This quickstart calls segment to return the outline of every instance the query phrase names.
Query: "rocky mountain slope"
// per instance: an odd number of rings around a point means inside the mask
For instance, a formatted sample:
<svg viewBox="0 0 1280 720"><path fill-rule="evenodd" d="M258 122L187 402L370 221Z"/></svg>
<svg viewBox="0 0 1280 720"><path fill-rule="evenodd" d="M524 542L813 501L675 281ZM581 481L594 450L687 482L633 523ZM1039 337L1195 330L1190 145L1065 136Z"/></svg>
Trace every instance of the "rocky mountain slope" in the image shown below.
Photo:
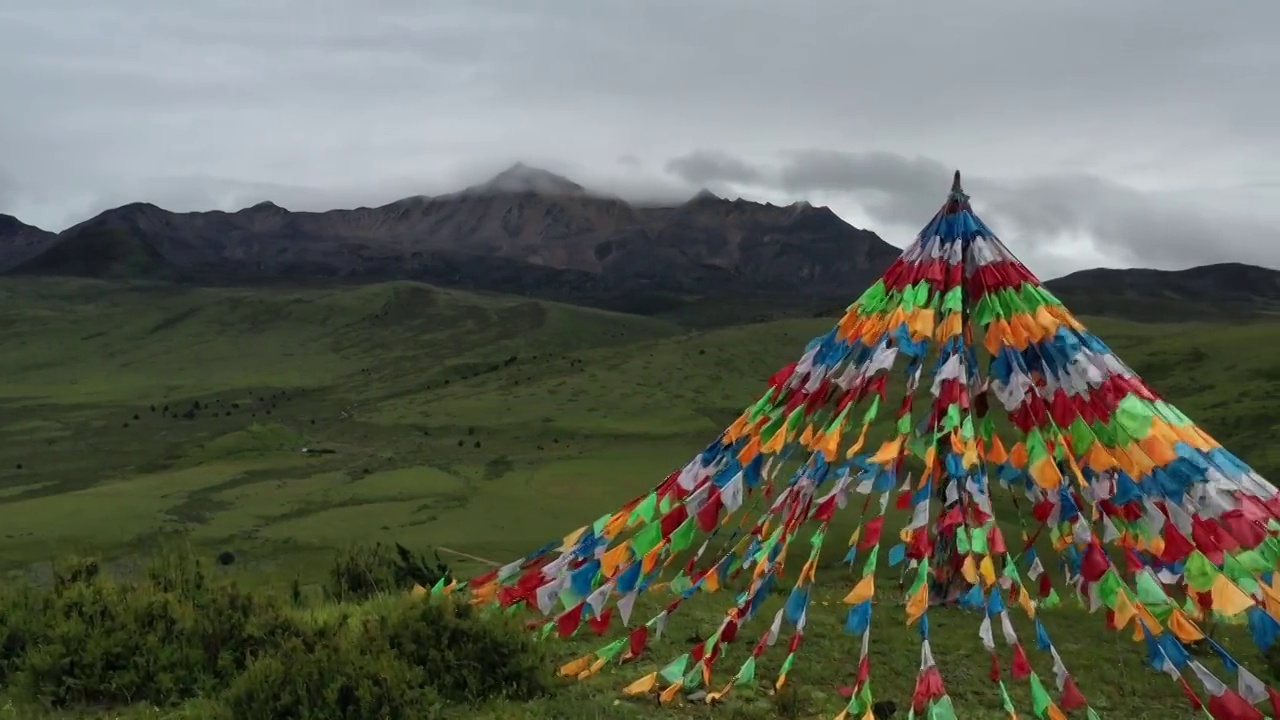
<svg viewBox="0 0 1280 720"><path fill-rule="evenodd" d="M205 283L330 279L370 280L413 279L448 285L550 296L609 296L642 293L721 294L795 293L839 297L864 284L897 256L898 250L873 233L850 226L828 209L802 203L784 207L721 198L705 193L675 207L637 207L617 198L597 195L562 177L518 164L484 184L442 197L409 197L380 207L295 213L266 202L237 212L173 213L143 202L112 209L61 233L42 253L9 261L12 272L99 277L146 277Z"/></svg>
<svg viewBox="0 0 1280 720"><path fill-rule="evenodd" d="M446 286L524 294L637 313L674 315L707 324L838 312L900 253L872 232L852 227L828 209L801 203L781 206L720 198L706 191L677 206L648 208L598 194L553 173L518 164L484 183L438 197L414 196L379 207L296 213L266 202L235 212L175 213L141 202L108 211L56 235L0 214L0 273L167 280L205 285L252 283L410 279ZM1173 272L1141 269L1081 271L1046 283L1078 313L1157 321L1247 317L1280 310L1280 272L1234 263Z"/></svg>

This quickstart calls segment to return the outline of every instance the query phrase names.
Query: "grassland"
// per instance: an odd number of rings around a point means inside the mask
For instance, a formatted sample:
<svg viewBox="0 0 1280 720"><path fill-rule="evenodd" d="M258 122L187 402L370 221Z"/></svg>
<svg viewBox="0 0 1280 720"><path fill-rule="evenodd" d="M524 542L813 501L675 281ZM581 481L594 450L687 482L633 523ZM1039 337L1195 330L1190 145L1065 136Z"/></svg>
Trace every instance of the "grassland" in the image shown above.
<svg viewBox="0 0 1280 720"><path fill-rule="evenodd" d="M61 280L0 281L0 569L42 582L52 557L72 552L106 557L126 577L148 551L176 536L208 556L229 549L238 559L228 571L247 584L319 581L334 551L347 543L392 540L424 550L435 546L501 562L546 542L618 505L681 464L758 395L767 376L799 354L808 339L830 327L830 320L791 320L694 331L670 322L512 298L455 292L404 283L351 288L182 290L160 285ZM1270 442L1279 424L1280 364L1266 348L1280 347L1280 323L1145 325L1097 319L1087 322L1151 384L1266 475L1280 469L1280 453ZM1082 688L1105 717L1191 718L1175 685L1141 667L1142 647L1102 631L1102 619L1067 607L1046 615L1045 623ZM792 678L801 689L795 717L831 717L842 703L834 692L853 668L857 649L842 632L838 601L850 583L840 535L857 525L855 512L834 534L817 602L832 609L809 624L808 641ZM933 621L934 647L962 717L1002 717L971 616L939 611ZM654 708L616 700L616 676L569 688L546 704L471 709L466 717L609 718L704 715L703 708ZM918 661L918 637L901 626L899 611L878 612L874 674L882 697L907 698ZM700 599L678 615L652 660L664 661L682 652L686 635L709 626L730 600L724 596ZM718 712L742 719L776 716L774 701L749 691ZM1255 670L1260 662L1228 632L1223 641ZM1010 687L1020 708L1029 713L1025 687ZM483 567L473 561L447 556L461 572ZM1043 677L1051 677L1043 656L1032 656ZM192 707L165 717L203 717Z"/></svg>

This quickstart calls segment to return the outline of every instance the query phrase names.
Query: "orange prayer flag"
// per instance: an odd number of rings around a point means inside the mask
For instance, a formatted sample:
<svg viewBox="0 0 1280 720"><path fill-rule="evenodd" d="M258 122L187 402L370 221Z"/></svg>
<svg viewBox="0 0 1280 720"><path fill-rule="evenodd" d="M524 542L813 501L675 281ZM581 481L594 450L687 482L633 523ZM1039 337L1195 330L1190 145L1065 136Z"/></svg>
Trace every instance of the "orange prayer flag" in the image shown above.
<svg viewBox="0 0 1280 720"><path fill-rule="evenodd" d="M799 439L799 443L806 448L810 448L814 441L814 432L812 424L808 424L802 432Z"/></svg>
<svg viewBox="0 0 1280 720"><path fill-rule="evenodd" d="M716 593L720 588L718 573L713 569L704 576L702 587L703 591L709 593Z"/></svg>
<svg viewBox="0 0 1280 720"><path fill-rule="evenodd" d="M641 695L649 693L656 687L658 676L658 672L654 672L635 681L623 689L623 693L629 696Z"/></svg>
<svg viewBox="0 0 1280 720"><path fill-rule="evenodd" d="M965 556L961 568L961 573L965 580L972 585L976 585L979 581L977 565L971 554Z"/></svg>
<svg viewBox="0 0 1280 720"><path fill-rule="evenodd" d="M906 605L906 611L907 617L906 624L911 625L924 615L928 607L929 602L928 583L922 583L920 588L908 598Z"/></svg>
<svg viewBox="0 0 1280 720"><path fill-rule="evenodd" d="M997 464L1006 462L1009 458L1004 446L998 435L993 434L991 440L991 446L987 453L987 458L993 463Z"/></svg>
<svg viewBox="0 0 1280 720"><path fill-rule="evenodd" d="M1007 323L1001 318L995 318L988 326L985 334L983 343L985 347L991 355L998 355L1001 347L1005 342L1005 338L1009 335Z"/></svg>
<svg viewBox="0 0 1280 720"><path fill-rule="evenodd" d="M608 660L607 658L602 657L596 659L590 666L589 668L580 673L576 677L577 680L583 680L596 674L607 664Z"/></svg>
<svg viewBox="0 0 1280 720"><path fill-rule="evenodd" d="M1056 703L1050 702L1050 703L1047 709L1048 720L1068 720L1067 716L1066 716Z"/></svg>
<svg viewBox="0 0 1280 720"><path fill-rule="evenodd" d="M1058 489L1062 482L1062 476L1055 462L1048 456L1034 463L1028 470L1028 473L1040 488L1047 490Z"/></svg>
<svg viewBox="0 0 1280 720"><path fill-rule="evenodd" d="M1141 440L1138 444L1143 452L1155 466L1164 466L1177 459L1172 443L1166 439L1153 434Z"/></svg>
<svg viewBox="0 0 1280 720"><path fill-rule="evenodd" d="M785 425L776 430L773 436L761 446L760 451L766 454L776 454L782 450L786 443L788 431Z"/></svg>
<svg viewBox="0 0 1280 720"><path fill-rule="evenodd" d="M559 677L567 677L576 676L585 671L590 667L594 654L588 654L570 661L559 668L558 673Z"/></svg>
<svg viewBox="0 0 1280 720"><path fill-rule="evenodd" d="M869 574L863 577L854 587L843 600L844 604L855 605L873 598L874 594L874 576Z"/></svg>
<svg viewBox="0 0 1280 720"><path fill-rule="evenodd" d="M708 705L718 701L726 695L733 688L733 682L732 680L719 690L707 694L705 701Z"/></svg>
<svg viewBox="0 0 1280 720"><path fill-rule="evenodd" d="M630 540L621 543L603 554L600 559L601 563L601 571L605 577L610 578L614 577L618 568L630 556Z"/></svg>
<svg viewBox="0 0 1280 720"><path fill-rule="evenodd" d="M1024 443L1020 441L1015 443L1009 455L1009 461L1012 466L1019 468L1026 468L1028 460L1028 454Z"/></svg>
<svg viewBox="0 0 1280 720"><path fill-rule="evenodd" d="M659 696L659 700L661 704L668 704L673 700L679 692L683 684L682 680L677 682L663 690Z"/></svg>
<svg viewBox="0 0 1280 720"><path fill-rule="evenodd" d="M891 440L887 440L870 460L870 462L885 465L895 462L901 450L903 439L901 435Z"/></svg>
<svg viewBox="0 0 1280 720"><path fill-rule="evenodd" d="M846 452L846 459L851 458L860 451L865 442L867 434L869 429L869 425L863 425L857 439Z"/></svg>
<svg viewBox="0 0 1280 720"><path fill-rule="evenodd" d="M1191 619L1180 609L1175 607L1172 611L1168 620L1168 628L1179 640L1185 643L1193 643L1204 639L1205 635Z"/></svg>
<svg viewBox="0 0 1280 720"><path fill-rule="evenodd" d="M761 448L761 443L758 435L753 435L746 445L739 451L738 456L739 462L743 465L747 465L759 455Z"/></svg>
<svg viewBox="0 0 1280 720"><path fill-rule="evenodd" d="M646 553L642 561L641 570L642 575L647 575L653 571L657 564L660 553L665 543L661 543Z"/></svg>
<svg viewBox="0 0 1280 720"><path fill-rule="evenodd" d="M820 441L816 443L817 450L821 451L825 460L829 463L834 461L841 441L842 430L842 426L837 426L828 432L824 433Z"/></svg>
<svg viewBox="0 0 1280 720"><path fill-rule="evenodd" d="M1113 469L1117 467L1117 462L1113 454L1106 449L1101 443L1095 440L1090 445L1085 454L1084 461L1086 465L1096 471L1101 471Z"/></svg>
<svg viewBox="0 0 1280 720"><path fill-rule="evenodd" d="M936 342L943 343L962 334L963 322L961 314L952 312L945 315L942 321L938 324L934 334Z"/></svg>

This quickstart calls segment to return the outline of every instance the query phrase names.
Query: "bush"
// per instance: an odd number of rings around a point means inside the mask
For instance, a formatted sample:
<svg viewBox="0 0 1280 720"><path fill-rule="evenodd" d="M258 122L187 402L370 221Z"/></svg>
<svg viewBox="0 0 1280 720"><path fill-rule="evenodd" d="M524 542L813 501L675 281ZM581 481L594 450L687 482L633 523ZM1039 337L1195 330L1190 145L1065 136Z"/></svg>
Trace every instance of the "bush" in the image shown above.
<svg viewBox="0 0 1280 720"><path fill-rule="evenodd" d="M234 681L223 697L223 705L230 716L236 718L271 718L279 720L373 720L379 718L418 718L432 720L440 716L441 702L427 685L422 671L405 663L384 646L379 650L370 643L353 643L341 638L316 644L293 640L276 653L258 660Z"/></svg>
<svg viewBox="0 0 1280 720"><path fill-rule="evenodd" d="M57 571L52 589L20 588L0 599L4 610L0 614L0 675L20 699L58 707L73 705L118 705L145 701L154 705L170 705L219 691L256 656L275 649L284 638L298 635L300 630L279 605L265 595L248 593L230 584L211 584L195 561L167 558L151 570L148 581L127 587L100 576L93 562L82 563L67 572Z"/></svg>
<svg viewBox="0 0 1280 720"><path fill-rule="evenodd" d="M527 700L547 694L553 686L552 662L535 639L516 624L499 614L485 614L469 605L448 600L433 601L407 600L380 616L367 628L367 635L388 647L407 662L423 671L434 689L445 701L466 703L500 697L515 700Z"/></svg>
<svg viewBox="0 0 1280 720"><path fill-rule="evenodd" d="M409 590L415 585L430 587L443 578L451 577L449 567L435 554L434 563L396 543L393 548L377 543L370 546L352 546L339 554L330 570L329 590L333 597L342 601L355 601L364 600L387 592Z"/></svg>
<svg viewBox="0 0 1280 720"><path fill-rule="evenodd" d="M437 718L446 704L504 698L523 700L546 694L554 687L553 664L535 640L511 619L444 598L438 601L401 595L371 601L301 607L300 588L278 597L261 591L249 591L207 573L203 565L185 554L160 557L141 581L123 585L104 576L92 559L60 564L49 587L19 585L0 588L0 681L16 700L59 708L74 706L110 707L140 703L167 707L201 697L229 717L367 720L390 717ZM383 574L370 587L434 584L447 571L398 546L394 555L385 548L344 553L335 567L358 567L371 557L391 560L351 575Z"/></svg>

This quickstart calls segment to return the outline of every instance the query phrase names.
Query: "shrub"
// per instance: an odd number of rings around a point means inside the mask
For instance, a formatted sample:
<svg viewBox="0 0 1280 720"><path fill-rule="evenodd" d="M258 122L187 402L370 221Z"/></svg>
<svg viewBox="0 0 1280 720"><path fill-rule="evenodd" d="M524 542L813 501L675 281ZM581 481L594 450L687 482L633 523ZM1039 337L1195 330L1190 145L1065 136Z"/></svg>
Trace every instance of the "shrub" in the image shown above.
<svg viewBox="0 0 1280 720"><path fill-rule="evenodd" d="M367 642L354 642L339 638L319 643L292 640L275 653L257 660L235 680L222 698L225 709L233 718L272 718L278 720L373 720L383 718L418 718L432 720L440 716L441 702L426 684L423 671L404 662L384 646L380 649Z"/></svg>
<svg viewBox="0 0 1280 720"><path fill-rule="evenodd" d="M339 554L330 570L329 591L335 598L345 601L364 600L386 592L411 589L415 584L429 587L450 574L448 566L436 555L433 563L397 543L391 548L380 543L367 546L351 546Z"/></svg>
<svg viewBox="0 0 1280 720"><path fill-rule="evenodd" d="M502 615L485 613L467 604L446 599L426 602L409 599L397 602L395 606L372 621L365 628L366 637L389 648L410 664L422 670L434 690L447 702L464 703L497 698L527 700L547 694L553 687L552 663L534 637Z"/></svg>
<svg viewBox="0 0 1280 720"><path fill-rule="evenodd" d="M248 593L230 583L212 583L197 562L169 557L154 566L145 582L124 586L99 575L96 562L82 561L56 573L51 589L16 588L0 599L0 672L18 698L57 707L72 705L118 705L145 701L154 705L169 705L220 691L256 656L273 650L284 639L303 632L269 596Z"/></svg>

